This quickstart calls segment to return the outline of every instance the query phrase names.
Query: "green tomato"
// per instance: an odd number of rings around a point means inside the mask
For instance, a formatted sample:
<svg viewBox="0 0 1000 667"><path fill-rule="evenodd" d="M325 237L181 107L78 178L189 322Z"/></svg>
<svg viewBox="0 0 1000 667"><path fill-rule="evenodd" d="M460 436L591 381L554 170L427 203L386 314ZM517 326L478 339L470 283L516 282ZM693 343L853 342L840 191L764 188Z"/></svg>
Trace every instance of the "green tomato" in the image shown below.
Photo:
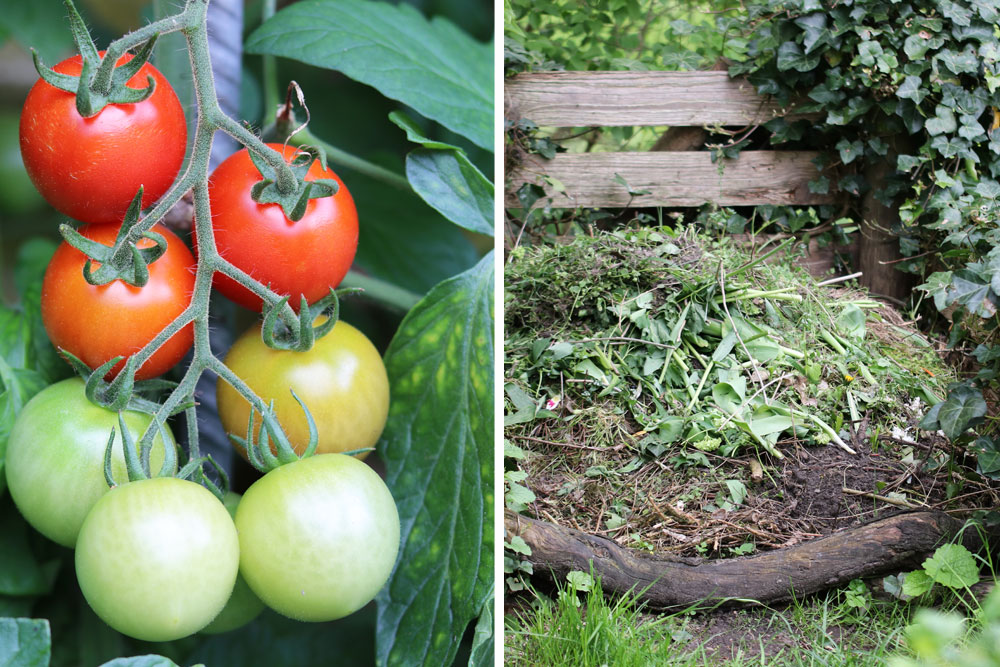
<svg viewBox="0 0 1000 667"><path fill-rule="evenodd" d="M231 596L225 607L212 622L200 631L205 634L217 634L227 632L243 626L257 617L264 608L264 604L250 589L242 575L238 574ZM230 491L225 495L224 504L230 515L234 517L241 498L240 494Z"/></svg>
<svg viewBox="0 0 1000 667"><path fill-rule="evenodd" d="M104 476L104 456L111 430L115 430L111 470L115 481L120 483L128 480L117 413L91 403L86 399L84 382L78 378L71 378L51 385L34 396L19 413L8 440L5 469L7 482L13 500L28 523L45 536L64 546L73 547L83 521L92 507L109 489ZM136 442L152 420L151 416L135 412L124 412L125 423ZM151 471L158 472L164 460L163 436L157 434L150 455ZM175 446L172 433L164 426L171 447Z"/></svg>
<svg viewBox="0 0 1000 667"><path fill-rule="evenodd" d="M239 544L232 518L215 496L197 483L170 477L161 477L124 484L113 488L96 503L82 526L77 543L75 561L77 578L87 602L99 617L117 631L143 641L171 641L198 632L212 621L224 607L232 592L239 566Z"/></svg>
<svg viewBox="0 0 1000 667"><path fill-rule="evenodd" d="M275 350L267 347L262 340L259 325L251 328L236 341L224 361L266 404L272 400L278 420L296 451L302 455L309 440L308 423L304 412L289 390L293 390L308 408L316 424L319 438L316 454L335 453L371 447L378 441L386 422L389 403L389 382L380 353L363 333L340 319L330 332L305 352ZM250 404L221 377L217 384L218 411L226 432L245 438L250 411ZM256 415L255 424L260 425L260 416Z"/></svg>
<svg viewBox="0 0 1000 667"><path fill-rule="evenodd" d="M238 507L235 519L240 541L240 570L253 591L273 610L302 621L327 621L347 616L368 603L387 581L396 560L400 536L399 520L394 500L381 478L365 463L341 454L321 454L287 464L266 474L248 489Z"/></svg>

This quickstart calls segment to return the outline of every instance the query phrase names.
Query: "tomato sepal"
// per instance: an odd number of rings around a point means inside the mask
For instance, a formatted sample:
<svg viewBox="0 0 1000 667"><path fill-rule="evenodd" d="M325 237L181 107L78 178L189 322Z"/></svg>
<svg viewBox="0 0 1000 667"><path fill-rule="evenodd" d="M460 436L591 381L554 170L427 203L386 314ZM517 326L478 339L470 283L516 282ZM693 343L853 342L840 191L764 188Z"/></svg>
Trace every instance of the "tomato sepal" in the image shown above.
<svg viewBox="0 0 1000 667"><path fill-rule="evenodd" d="M262 415L262 423L260 428L256 430L257 437L255 439L255 410L251 405L245 439L230 433L229 438L246 452L248 460L256 469L265 474L280 466L310 457L316 452L319 440L318 429L309 408L294 390L290 390L293 397L305 413L309 434L309 440L301 456L297 454L277 422L275 417L273 398L269 404L267 414ZM276 453L272 451L270 444L272 438L274 439Z"/></svg>
<svg viewBox="0 0 1000 667"><path fill-rule="evenodd" d="M250 158L263 179L251 187L251 199L259 204L271 203L280 205L286 217L293 222L301 220L305 213L309 200L333 196L339 191L339 185L334 179L317 179L306 182L305 177L318 155L312 147L300 147L300 151L287 165L295 179L290 183L283 180L281 175L259 154L248 148ZM323 165L325 169L325 159Z"/></svg>
<svg viewBox="0 0 1000 667"><path fill-rule="evenodd" d="M71 0L64 0L69 16L71 32L82 59L81 75L76 76L59 73L44 65L35 50L31 50L35 68L41 78L54 88L76 94L75 106L78 112L84 118L94 117L108 104L135 104L146 100L153 94L156 84L153 76L147 76L147 86L143 88L131 88L125 85L149 59L158 36L158 32L144 43L129 62L117 67L118 54L101 57L85 24Z"/></svg>
<svg viewBox="0 0 1000 667"><path fill-rule="evenodd" d="M328 294L311 305L302 296L298 313L297 329L293 330L281 316L289 297L285 296L276 304L272 306L264 305L264 320L261 330L262 340L267 347L277 350L306 351L310 350L316 341L331 331L339 319L339 301L340 297L363 293L361 288L347 288L335 289L331 288ZM326 320L317 326L313 326L313 322L322 315L326 315Z"/></svg>
<svg viewBox="0 0 1000 667"><path fill-rule="evenodd" d="M87 256L83 271L84 278L89 285L100 286L119 280L136 287L144 287L149 280L149 265L164 255L167 249L167 240L160 234L150 230L143 232L142 237L153 241L155 245L151 247L140 249L137 245L126 241L129 232L138 223L143 191L141 186L130 204L113 246L108 246L88 238L68 224L60 224L60 233L67 243ZM92 267L95 261L101 264L95 272Z"/></svg>
<svg viewBox="0 0 1000 667"><path fill-rule="evenodd" d="M191 459L177 472L176 477L192 481L204 486L220 500L224 502L226 495L230 489L230 483L229 478L224 468L209 454L203 456ZM204 471L204 463L209 463L218 476L220 483L216 484Z"/></svg>

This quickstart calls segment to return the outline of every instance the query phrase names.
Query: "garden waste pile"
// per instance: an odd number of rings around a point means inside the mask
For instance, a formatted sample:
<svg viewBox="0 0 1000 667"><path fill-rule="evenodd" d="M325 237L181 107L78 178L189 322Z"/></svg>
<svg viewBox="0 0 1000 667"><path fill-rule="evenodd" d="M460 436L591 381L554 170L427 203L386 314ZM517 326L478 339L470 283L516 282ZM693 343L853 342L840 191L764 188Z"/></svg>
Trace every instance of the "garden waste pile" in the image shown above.
<svg viewBox="0 0 1000 667"><path fill-rule="evenodd" d="M824 286L795 266L791 242L751 249L665 228L640 228L573 238L572 242L514 248L505 269L505 444L508 507L646 548L652 543L638 527L640 514L679 539L675 526L699 524L697 509L731 521L741 508L794 516L794 508L765 507L764 502L788 502L794 478L818 494L820 483L807 469L811 466L864 469L864 493L881 492L895 468L878 470L881 460L904 466L913 461L915 444L926 435L915 427L930 406L940 401L954 376L927 339L892 308L840 283ZM852 480L844 474L832 481L838 499ZM762 540L751 535L740 553L749 553ZM795 530L774 530L776 546ZM817 527L809 523L799 526L804 535ZM761 525L747 516L747 525Z"/></svg>

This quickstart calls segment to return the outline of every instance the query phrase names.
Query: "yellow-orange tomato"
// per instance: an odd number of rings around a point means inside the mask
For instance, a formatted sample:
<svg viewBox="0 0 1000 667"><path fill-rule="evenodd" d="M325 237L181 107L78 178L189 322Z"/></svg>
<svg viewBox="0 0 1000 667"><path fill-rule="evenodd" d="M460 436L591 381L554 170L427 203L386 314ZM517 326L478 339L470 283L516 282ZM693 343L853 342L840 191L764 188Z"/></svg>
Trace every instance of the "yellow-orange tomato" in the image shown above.
<svg viewBox="0 0 1000 667"><path fill-rule="evenodd" d="M235 342L224 362L267 403L273 399L277 418L298 453L303 452L309 441L308 423L303 411L291 394L292 389L307 406L317 426L319 439L317 453L338 453L374 446L381 434L387 418L389 401L389 384L384 365L377 349L357 328L339 320L331 331L306 352L272 350L262 342L260 325L252 327ZM250 404L227 383L220 378L217 388L218 410L226 432L245 438L250 411ZM255 429L261 425L260 415L255 415Z"/></svg>

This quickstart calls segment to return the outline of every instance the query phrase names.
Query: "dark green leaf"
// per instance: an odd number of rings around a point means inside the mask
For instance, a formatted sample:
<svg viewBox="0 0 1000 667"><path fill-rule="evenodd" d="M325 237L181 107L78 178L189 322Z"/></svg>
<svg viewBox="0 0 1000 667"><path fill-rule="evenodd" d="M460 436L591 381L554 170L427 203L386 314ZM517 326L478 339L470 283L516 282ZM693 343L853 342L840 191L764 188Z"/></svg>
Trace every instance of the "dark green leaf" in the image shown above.
<svg viewBox="0 0 1000 667"><path fill-rule="evenodd" d="M401 102L488 150L493 150L493 68L492 45L477 42L444 18L428 21L410 4L395 5L361 0L305 0L284 8L251 34L243 47L250 53L276 55L339 71L354 79L377 89L384 95Z"/></svg>
<svg viewBox="0 0 1000 667"><path fill-rule="evenodd" d="M406 175L417 194L446 218L467 230L493 237L493 185L468 159L463 151L422 148L408 153L406 161Z"/></svg>
<svg viewBox="0 0 1000 667"><path fill-rule="evenodd" d="M0 618L0 665L7 667L42 667L49 664L51 649L51 641L49 623L44 619L12 618Z"/></svg>
<svg viewBox="0 0 1000 667"><path fill-rule="evenodd" d="M979 66L979 61L976 55L975 49L970 45L961 51L947 50L943 50L934 57L949 70L956 75L965 73L972 74L977 73Z"/></svg>
<svg viewBox="0 0 1000 667"><path fill-rule="evenodd" d="M818 54L814 55L808 55L804 54L801 46L794 42L789 41L782 44L778 51L776 64L780 71L795 70L801 72L806 72L815 68L819 63L820 57Z"/></svg>
<svg viewBox="0 0 1000 667"><path fill-rule="evenodd" d="M996 294L992 293L989 284L970 271L964 269L954 272L948 294L950 301L959 303L967 308L971 312L985 318L992 317L997 311Z"/></svg>
<svg viewBox="0 0 1000 667"><path fill-rule="evenodd" d="M941 429L948 438L954 440L971 427L975 426L986 414L987 406L980 391L968 385L963 384L958 386L950 391L946 400L940 406L937 417Z"/></svg>
<svg viewBox="0 0 1000 667"><path fill-rule="evenodd" d="M379 595L377 655L380 664L451 664L467 624L479 615L493 588L493 296L494 272L492 251L470 270L435 287L404 319L385 356L393 397L388 421L379 449L387 468L386 480L397 501L401 524L401 549L394 574Z"/></svg>
<svg viewBox="0 0 1000 667"><path fill-rule="evenodd" d="M353 174L351 180L351 192L355 200L362 222L359 226L359 242L356 260L359 267L392 283L422 294L442 280L465 270L476 263L478 256L474 247L459 228L444 219L411 191L394 191L388 197L385 184L359 174Z"/></svg>
<svg viewBox="0 0 1000 667"><path fill-rule="evenodd" d="M919 105L929 92L922 87L922 79L918 76L907 76L897 90L896 95L901 98L912 100Z"/></svg>

